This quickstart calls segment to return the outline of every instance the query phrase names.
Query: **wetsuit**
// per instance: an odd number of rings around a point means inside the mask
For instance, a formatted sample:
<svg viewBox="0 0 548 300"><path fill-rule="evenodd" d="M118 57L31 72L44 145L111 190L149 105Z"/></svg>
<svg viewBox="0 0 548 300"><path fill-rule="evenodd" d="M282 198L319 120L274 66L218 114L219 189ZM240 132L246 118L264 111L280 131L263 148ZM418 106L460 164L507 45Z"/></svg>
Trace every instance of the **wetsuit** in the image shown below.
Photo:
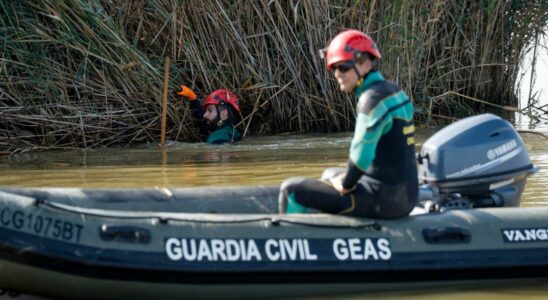
<svg viewBox="0 0 548 300"><path fill-rule="evenodd" d="M351 144L347 169L338 170L327 169L321 180L302 178L291 178L282 183L279 200L280 212L307 212L309 207L325 212L337 214L348 214L366 217L387 218L396 218L406 216L415 206L418 196L418 188L417 171L415 162L413 108L408 96L396 84L384 79L380 72L373 70L366 75L362 83L357 87L355 94L358 99L355 131ZM328 179L341 173L345 172L343 187L347 189L356 189L352 192L343 196L334 189Z"/></svg>
<svg viewBox="0 0 548 300"><path fill-rule="evenodd" d="M212 131L208 130L207 126L204 124L201 129L208 134L206 142L210 144L221 144L225 143L234 142L241 140L241 135L239 131L233 127L231 120L227 120L219 127ZM198 119L203 120L204 111L201 104L199 100L195 100L190 102L193 110L193 115ZM219 110L217 114L220 114Z"/></svg>
<svg viewBox="0 0 548 300"><path fill-rule="evenodd" d="M229 142L233 142L241 140L241 136L239 131L231 126L231 125L228 121L214 131L209 134L206 142L210 144L220 144Z"/></svg>

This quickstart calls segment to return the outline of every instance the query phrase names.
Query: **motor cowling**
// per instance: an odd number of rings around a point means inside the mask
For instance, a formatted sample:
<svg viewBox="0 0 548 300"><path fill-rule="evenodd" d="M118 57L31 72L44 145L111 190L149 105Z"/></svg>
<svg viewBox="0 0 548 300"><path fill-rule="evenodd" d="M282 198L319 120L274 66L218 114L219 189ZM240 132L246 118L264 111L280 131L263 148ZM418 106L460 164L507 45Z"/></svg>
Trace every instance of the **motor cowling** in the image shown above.
<svg viewBox="0 0 548 300"><path fill-rule="evenodd" d="M508 206L519 206L522 192L525 186L527 176L539 170L531 162L522 139L510 123L492 114L483 114L460 120L440 130L425 142L417 156L419 179L422 194L429 194L437 202L455 202L469 201L471 207Z"/></svg>

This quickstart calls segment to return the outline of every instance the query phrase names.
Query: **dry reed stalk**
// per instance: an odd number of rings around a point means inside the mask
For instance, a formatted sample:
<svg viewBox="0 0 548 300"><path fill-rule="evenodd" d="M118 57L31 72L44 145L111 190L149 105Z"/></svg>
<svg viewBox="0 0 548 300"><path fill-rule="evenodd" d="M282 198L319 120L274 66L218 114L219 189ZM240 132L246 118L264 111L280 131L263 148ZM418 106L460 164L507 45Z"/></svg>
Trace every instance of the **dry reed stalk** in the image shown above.
<svg viewBox="0 0 548 300"><path fill-rule="evenodd" d="M162 102L161 100L162 105L161 124L161 136L160 147L164 149L166 138L166 131L167 109L168 86L169 78L169 69L170 61L169 57L166 57L164 63L164 72L163 89Z"/></svg>
<svg viewBox="0 0 548 300"><path fill-rule="evenodd" d="M503 107L516 107L515 83L518 79L518 65L522 62L530 40L545 28L548 16L548 3L542 0L520 1L516 0L448 1L444 0L358 1L343 0L293 1L194 0L190 1L45 0L37 4L31 1L13 0L0 3L0 36L4 46L0 58L0 151L22 151L52 147L93 147L154 141L161 131L160 107L154 99L160 99L163 91L155 83L161 81L162 72L158 67L166 56L172 57L169 88L174 91L179 84L189 84L203 97L213 90L223 87L231 89L240 97L246 133L267 133L352 130L356 104L352 96L340 93L335 82L317 55L318 49L325 47L331 37L345 28L355 28L365 31L378 41L383 57L380 68L387 78L396 81L408 92L418 110L417 121L424 121L428 115L452 118L458 118L489 108L479 101L470 101L461 95ZM174 96L170 95L166 119L166 135L171 139L197 141L198 132L187 106L177 107L173 105Z"/></svg>

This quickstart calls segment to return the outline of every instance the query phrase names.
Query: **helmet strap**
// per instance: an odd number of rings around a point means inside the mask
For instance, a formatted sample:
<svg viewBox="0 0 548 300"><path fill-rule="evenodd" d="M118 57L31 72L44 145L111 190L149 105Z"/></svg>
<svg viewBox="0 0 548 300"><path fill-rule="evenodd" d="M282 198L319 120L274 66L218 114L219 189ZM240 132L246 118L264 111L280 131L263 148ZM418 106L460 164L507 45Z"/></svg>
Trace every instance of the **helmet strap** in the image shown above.
<svg viewBox="0 0 548 300"><path fill-rule="evenodd" d="M363 82L371 72L375 69L374 62L375 61L373 57L368 53L359 53L359 55L354 59L354 63L353 68L355 72L357 75L358 79L356 87L361 85ZM370 70L365 74L361 75L356 66L356 64L360 63L365 61L366 59L370 60L372 65Z"/></svg>
<svg viewBox="0 0 548 300"><path fill-rule="evenodd" d="M217 116L213 122L211 122L210 130L214 131L215 130L224 126L232 123L232 114L229 105L228 107L224 101L219 104L215 106L217 112ZM221 115L223 111L223 110L227 110L228 115L227 119L223 120Z"/></svg>
<svg viewBox="0 0 548 300"><path fill-rule="evenodd" d="M362 84L365 80L374 70L372 67L367 73L362 76L361 77L359 73L356 68L355 70L358 75L358 79L359 78L356 85L356 88L362 85Z"/></svg>
<svg viewBox="0 0 548 300"><path fill-rule="evenodd" d="M357 79L358 77L357 85L355 86L360 86L363 82L364 78L365 77L361 75L356 66L356 63L354 63L353 68L356 74L357 74Z"/></svg>

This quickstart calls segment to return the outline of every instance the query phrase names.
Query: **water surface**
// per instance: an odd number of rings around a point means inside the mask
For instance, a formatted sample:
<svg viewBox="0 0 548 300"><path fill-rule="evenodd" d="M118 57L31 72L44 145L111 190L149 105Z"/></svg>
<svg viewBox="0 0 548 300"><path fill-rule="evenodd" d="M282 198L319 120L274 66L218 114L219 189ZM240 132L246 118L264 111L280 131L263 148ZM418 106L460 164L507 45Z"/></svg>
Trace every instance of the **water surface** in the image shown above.
<svg viewBox="0 0 548 300"><path fill-rule="evenodd" d="M351 137L350 133L308 136L288 135L265 137L249 137L239 144L226 146L209 145L204 143L169 143L164 151L153 145L145 145L135 148L109 148L90 150L57 151L29 153L0 158L0 185L7 186L32 187L137 188L166 187L174 188L178 187L256 185L271 185L280 184L286 177L299 176L318 177L325 168L335 166L345 166ZM548 157L547 140L540 135L525 133L521 134L534 164L540 167L540 172L529 178L522 202L524 206L548 205ZM424 132L419 135L419 144L430 133Z"/></svg>
<svg viewBox="0 0 548 300"><path fill-rule="evenodd" d="M249 137L237 145L217 146L200 143L195 144L171 143L162 151L155 145L144 145L139 147L26 153L9 157L0 157L0 186L36 187L131 188L168 187L172 188L202 186L206 189L211 186L257 185L279 185L286 177L297 176L318 177L325 168L335 166L345 166L351 137L350 133L325 135L285 135L269 137ZM341 296L336 299L479 299L487 300L512 299L545 299L548 295L548 287L546 280L526 280L497 283L486 285L482 282L474 285L464 284L448 288L432 288L407 291L390 291L374 294ZM529 177L522 201L522 206L548 206L548 141L542 135L527 133L521 134L533 163L540 168L540 172ZM418 138L419 143L433 132L422 132Z"/></svg>

